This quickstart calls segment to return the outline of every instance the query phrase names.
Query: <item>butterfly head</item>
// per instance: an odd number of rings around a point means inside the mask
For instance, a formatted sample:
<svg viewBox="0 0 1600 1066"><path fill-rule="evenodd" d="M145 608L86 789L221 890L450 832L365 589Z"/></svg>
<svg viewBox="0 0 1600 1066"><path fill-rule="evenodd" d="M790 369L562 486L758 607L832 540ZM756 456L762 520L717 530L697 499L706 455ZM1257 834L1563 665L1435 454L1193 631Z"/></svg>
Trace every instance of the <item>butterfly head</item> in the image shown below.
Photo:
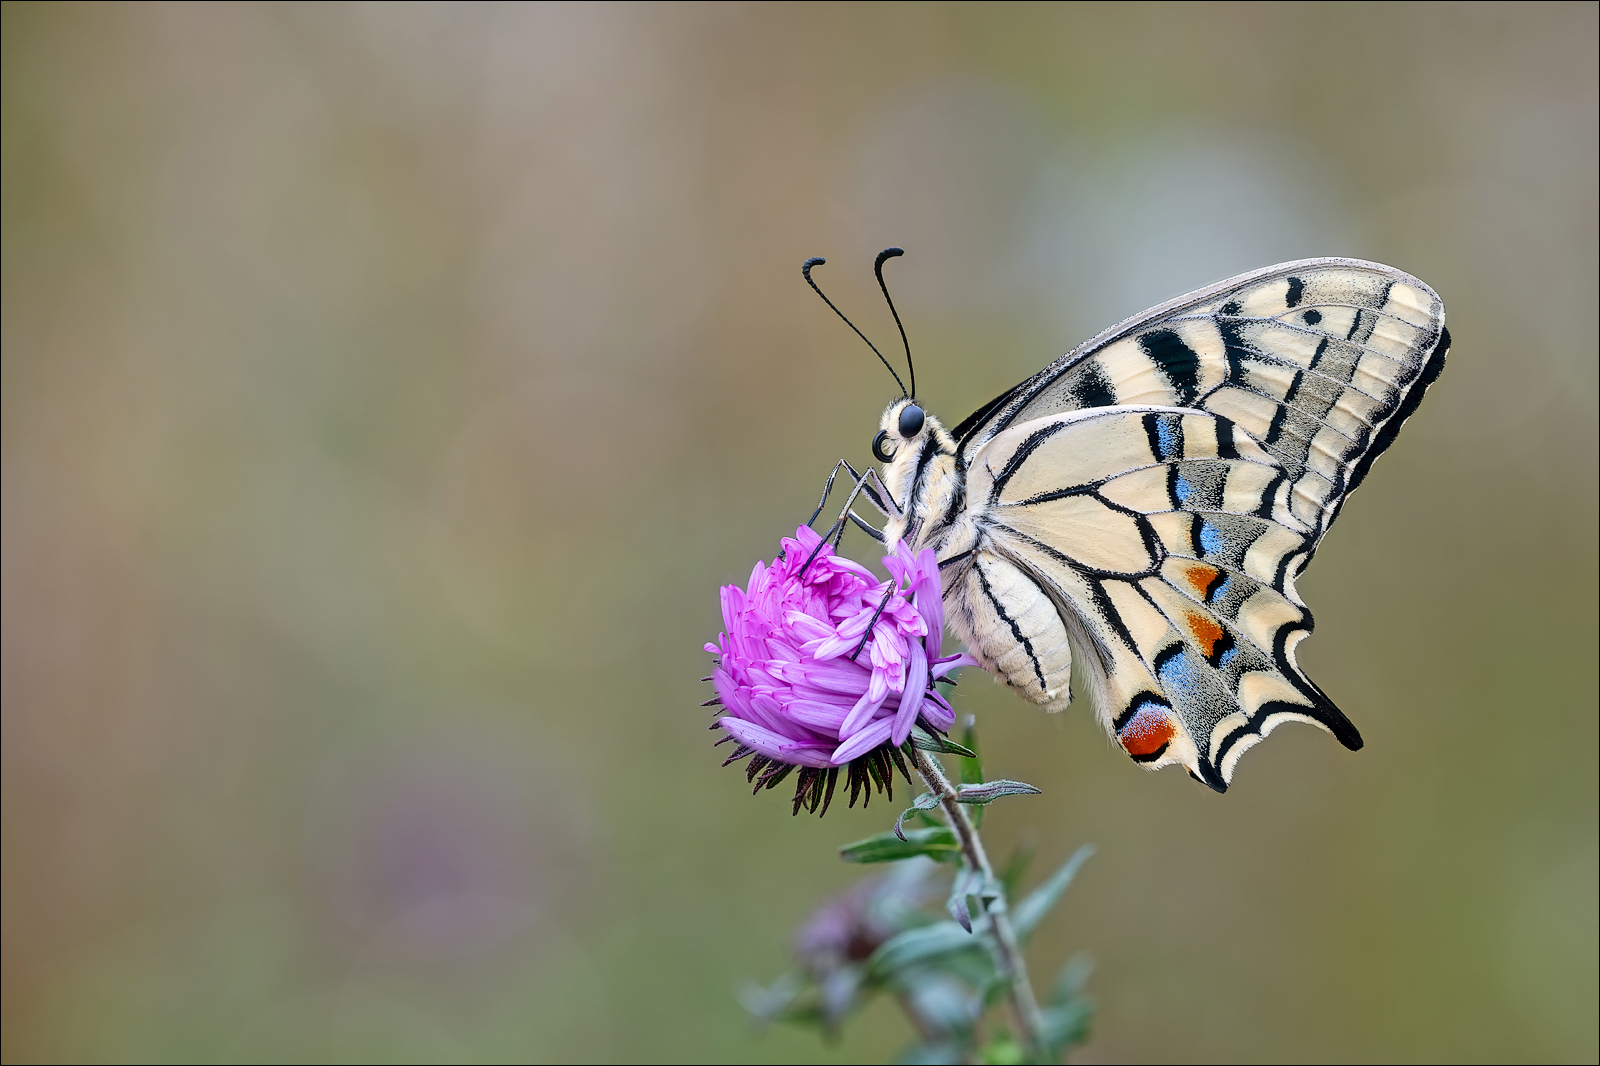
<svg viewBox="0 0 1600 1066"><path fill-rule="evenodd" d="M898 452L918 441L924 433L938 426L937 420L930 418L916 401L909 398L902 398L891 403L882 416L880 431L872 442L872 453L882 463L891 463Z"/></svg>

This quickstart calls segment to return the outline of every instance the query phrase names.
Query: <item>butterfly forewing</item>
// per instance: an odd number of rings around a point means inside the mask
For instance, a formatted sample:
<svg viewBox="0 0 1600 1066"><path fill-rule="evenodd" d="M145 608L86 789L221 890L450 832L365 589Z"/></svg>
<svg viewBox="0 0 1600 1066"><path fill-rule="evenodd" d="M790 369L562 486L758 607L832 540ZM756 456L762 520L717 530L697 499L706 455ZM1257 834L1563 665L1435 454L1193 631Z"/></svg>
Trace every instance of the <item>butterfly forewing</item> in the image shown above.
<svg viewBox="0 0 1600 1066"><path fill-rule="evenodd" d="M998 433L1035 420L1084 408L1145 404L1201 409L1225 416L1278 462L1288 486L1287 510L1315 543L1332 523L1345 496L1354 489L1441 369L1448 344L1442 301L1425 284L1393 268L1354 260L1322 259L1286 264L1227 281L1173 301L1108 330L978 412L956 429L962 463L969 463Z"/></svg>

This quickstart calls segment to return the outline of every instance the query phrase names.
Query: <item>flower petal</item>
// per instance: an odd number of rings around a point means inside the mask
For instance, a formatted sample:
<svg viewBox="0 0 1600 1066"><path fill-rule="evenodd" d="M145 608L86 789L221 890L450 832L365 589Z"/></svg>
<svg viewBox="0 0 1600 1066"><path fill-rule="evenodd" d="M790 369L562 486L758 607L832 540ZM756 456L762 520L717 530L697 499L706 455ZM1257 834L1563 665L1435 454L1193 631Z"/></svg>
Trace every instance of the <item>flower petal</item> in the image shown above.
<svg viewBox="0 0 1600 1066"><path fill-rule="evenodd" d="M947 732L955 725L955 714L947 702L936 693L929 693L923 702L920 711L921 720L929 726L941 732Z"/></svg>
<svg viewBox="0 0 1600 1066"><path fill-rule="evenodd" d="M887 741L893 725L893 719L885 718L874 722L854 734L833 751L830 760L833 765L843 765L877 747Z"/></svg>
<svg viewBox="0 0 1600 1066"><path fill-rule="evenodd" d="M786 666L783 670L783 677L792 682L802 682L820 689L849 695L854 699L867 689L871 673L866 667L844 659L799 664L794 666Z"/></svg>
<svg viewBox="0 0 1600 1066"><path fill-rule="evenodd" d="M820 639L826 640L836 635L833 628L801 611L792 609L785 612L783 617L791 632L802 642Z"/></svg>
<svg viewBox="0 0 1600 1066"><path fill-rule="evenodd" d="M947 657L934 661L931 670L931 676L935 679L942 679L955 670L965 666L981 666L973 657L965 653L954 656Z"/></svg>
<svg viewBox="0 0 1600 1066"><path fill-rule="evenodd" d="M720 590L722 611L725 625L729 632L738 632L738 620L746 601L744 592L736 585L722 586Z"/></svg>
<svg viewBox="0 0 1600 1066"><path fill-rule="evenodd" d="M851 708L836 704L802 699L795 699L788 702L784 710L785 716L812 731L837 737L839 728L843 723Z"/></svg>
<svg viewBox="0 0 1600 1066"><path fill-rule="evenodd" d="M880 704L886 699L891 689L891 681L898 672L884 669L875 669L870 678L866 693L866 698L875 704ZM903 675L898 675L900 679L903 685Z"/></svg>
<svg viewBox="0 0 1600 1066"><path fill-rule="evenodd" d="M870 688L856 703L839 727L839 735L842 739L850 737L863 728L874 718L887 696L887 689L875 698Z"/></svg>
<svg viewBox="0 0 1600 1066"><path fill-rule="evenodd" d="M826 767L830 765L828 746L824 744L796 742L780 736L752 723L730 717L719 719L719 724L740 742L771 758L801 766Z"/></svg>
<svg viewBox="0 0 1600 1066"><path fill-rule="evenodd" d="M746 691L738 685L726 670L718 668L712 674L714 688L723 705L729 713L745 717L749 716L749 704Z"/></svg>
<svg viewBox="0 0 1600 1066"><path fill-rule="evenodd" d="M785 736L794 741L805 742L821 740L800 724L789 719L785 713L783 708L771 692L757 692L750 700L751 714L739 716L772 732Z"/></svg>
<svg viewBox="0 0 1600 1066"><path fill-rule="evenodd" d="M926 655L920 642L912 642L910 649L910 659L898 711L893 721L892 740L896 746L903 744L918 716L928 686L928 668Z"/></svg>

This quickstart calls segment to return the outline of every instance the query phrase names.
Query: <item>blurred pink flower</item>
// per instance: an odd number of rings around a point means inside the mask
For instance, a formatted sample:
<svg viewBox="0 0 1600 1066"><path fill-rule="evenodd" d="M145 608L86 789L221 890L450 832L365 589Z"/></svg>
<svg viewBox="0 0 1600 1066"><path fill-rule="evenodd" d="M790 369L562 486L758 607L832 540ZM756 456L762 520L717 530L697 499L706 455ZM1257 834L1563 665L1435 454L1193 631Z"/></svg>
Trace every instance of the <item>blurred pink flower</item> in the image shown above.
<svg viewBox="0 0 1600 1066"><path fill-rule="evenodd" d="M852 806L862 786L888 787L891 760L905 774L899 753L915 723L942 734L953 726L954 712L932 684L972 659L962 654L943 656L943 607L937 561L931 549L915 556L902 542L884 561L893 578L882 582L859 564L839 556L810 528L801 526L771 567L757 562L746 590L730 585L722 588L722 610L727 631L705 649L720 658L712 677L722 711L717 723L738 746L728 763L752 755L749 780L765 770L757 787L772 787L797 766L802 770L794 808L830 801L839 768L848 766Z"/></svg>

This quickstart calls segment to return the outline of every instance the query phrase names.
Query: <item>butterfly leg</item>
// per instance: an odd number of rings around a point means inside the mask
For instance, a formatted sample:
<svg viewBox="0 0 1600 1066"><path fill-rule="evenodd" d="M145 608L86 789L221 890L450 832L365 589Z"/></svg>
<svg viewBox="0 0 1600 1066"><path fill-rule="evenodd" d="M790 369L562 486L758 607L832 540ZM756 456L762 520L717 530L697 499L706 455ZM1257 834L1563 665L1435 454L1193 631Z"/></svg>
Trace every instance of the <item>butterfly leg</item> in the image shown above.
<svg viewBox="0 0 1600 1066"><path fill-rule="evenodd" d="M852 509L857 496L863 496L885 517L896 517L901 511L878 477L877 472L869 467L864 474L859 473L842 459L841 463L855 479L855 483L841 513L824 537L824 541L832 539L837 550L848 520L854 522L881 544L886 541L882 532L867 525Z"/></svg>
<svg viewBox="0 0 1600 1066"><path fill-rule="evenodd" d="M836 549L841 539L846 520L853 523L880 544L886 542L883 533L868 523L850 508L858 494L864 496L880 514L889 519L900 514L900 509L873 469L869 468L864 475L856 471L847 460L840 460L829 474L817 507L805 524L811 526L825 506L840 468L847 471L855 483L849 501L839 519L829 530L824 539L833 541Z"/></svg>
<svg viewBox="0 0 1600 1066"><path fill-rule="evenodd" d="M899 514L899 508L878 480L875 472L869 468L868 472L875 484L866 488L867 499L884 517L893 517ZM838 472L842 468L848 471L851 478L860 486L864 479L846 460L841 459L827 477L823 491L817 507L805 524L810 527L825 507Z"/></svg>
<svg viewBox="0 0 1600 1066"><path fill-rule="evenodd" d="M836 550L844 532L845 516L881 544L885 542L884 534L861 519L852 509L855 496L861 493L884 517L893 517L901 512L874 469L869 468L865 475L859 473L845 460L841 459L830 473L817 508L806 524L808 528L823 510L840 467L847 470L856 483L842 515L828 534L833 537ZM896 590L894 584L890 582L860 641L848 658L855 662L872 636L876 623Z"/></svg>
<svg viewBox="0 0 1600 1066"><path fill-rule="evenodd" d="M829 476L822 499L807 526L819 515L825 505L833 482L841 465L854 479L854 484L839 516L826 532L801 569L802 575L820 551L823 544L832 541L836 550L848 523L853 522L880 543L885 543L884 533L867 523L851 509L857 498L863 496L886 517L896 517L901 510L874 470L870 468L862 475L842 459Z"/></svg>

